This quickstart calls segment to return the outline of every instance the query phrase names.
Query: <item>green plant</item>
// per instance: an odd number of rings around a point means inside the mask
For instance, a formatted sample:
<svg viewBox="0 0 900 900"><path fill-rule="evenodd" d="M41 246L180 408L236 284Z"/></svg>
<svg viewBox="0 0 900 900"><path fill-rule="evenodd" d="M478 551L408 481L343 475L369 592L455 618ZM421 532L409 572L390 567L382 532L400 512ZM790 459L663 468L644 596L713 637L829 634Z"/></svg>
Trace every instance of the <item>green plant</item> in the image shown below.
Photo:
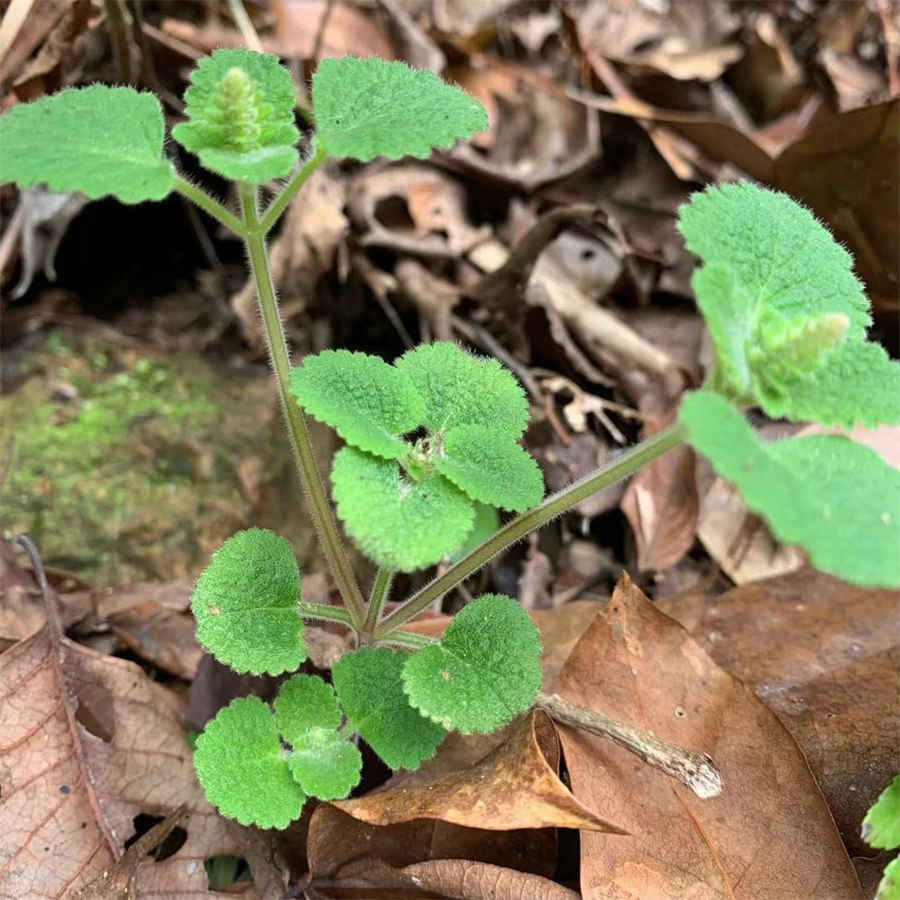
<svg viewBox="0 0 900 900"><path fill-rule="evenodd" d="M869 810L862 824L862 838L872 847L885 850L900 848L900 775L897 775L889 786L883 791ZM900 900L900 858L895 857L886 867L879 885L875 900Z"/></svg>
<svg viewBox="0 0 900 900"><path fill-rule="evenodd" d="M785 196L744 183L708 189L682 208L679 225L688 247L704 260L692 283L716 345L716 365L704 389L686 395L677 423L545 500L539 468L518 442L529 418L525 397L510 373L447 342L416 348L392 363L339 349L308 357L292 371L281 325L264 239L314 169L328 157L423 156L487 126L480 104L430 74L378 60L325 60L312 80L316 132L299 167L291 79L274 57L227 49L199 62L185 96L188 119L171 133L209 169L236 181L241 210L237 216L177 172L163 155L163 118L156 98L129 89L92 86L19 106L0 119L0 179L140 203L178 191L237 234L246 245L285 419L313 520L344 607L305 602L295 559L286 541L254 528L226 540L197 583L192 604L201 643L236 672L292 673L304 659L303 620L336 621L354 630L365 646L342 657L333 670L333 686L309 675L295 675L283 685L272 708L255 697L236 699L196 739L195 765L209 800L242 823L282 827L298 816L306 797L344 797L358 781L361 759L352 737L357 733L393 768L414 768L434 753L446 730L490 732L537 703L557 717L567 715L563 701L540 694L540 643L534 623L512 599L498 595L481 596L457 615L439 642L402 627L498 553L588 497L687 440L739 487L781 540L803 545L814 564L851 581L900 586L900 476L874 453L838 434L761 443L737 405L757 405L770 415L838 425L900 423L900 367L865 338L869 306L851 270L851 259L811 215ZM347 443L334 460L331 490L347 534L380 566L367 602L353 576L311 448L304 411L334 428ZM617 723L614 733L709 796L720 786L706 758L689 758ZM445 571L386 615L382 613L394 572L419 568L446 558ZM259 184L282 176L288 180L265 210L260 210ZM520 513L498 528L497 508Z"/></svg>

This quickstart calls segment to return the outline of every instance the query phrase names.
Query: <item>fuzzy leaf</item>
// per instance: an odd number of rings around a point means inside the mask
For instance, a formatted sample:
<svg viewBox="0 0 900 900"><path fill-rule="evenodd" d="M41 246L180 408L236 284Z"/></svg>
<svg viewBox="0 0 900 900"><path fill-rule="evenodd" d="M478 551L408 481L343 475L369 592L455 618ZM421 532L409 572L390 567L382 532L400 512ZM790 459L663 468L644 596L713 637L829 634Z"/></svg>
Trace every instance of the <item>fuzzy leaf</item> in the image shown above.
<svg viewBox="0 0 900 900"><path fill-rule="evenodd" d="M175 126L171 134L184 148L197 154L205 167L231 179L259 184L288 174L297 161L298 153L295 146L300 135L294 124L295 91L289 74L275 55L258 53L242 49L221 49L200 60L190 76L191 83L184 96L188 121Z"/></svg>
<svg viewBox="0 0 900 900"><path fill-rule="evenodd" d="M900 900L900 858L896 858L888 864L884 870L882 878L878 886L876 895L874 900Z"/></svg>
<svg viewBox="0 0 900 900"><path fill-rule="evenodd" d="M327 350L313 356L308 356L291 374L291 392L312 416L334 428L347 442L365 451L390 459L398 459L407 451L407 445L399 436L420 426L424 411L423 403L411 381L406 375L377 357L343 350Z"/></svg>
<svg viewBox="0 0 900 900"><path fill-rule="evenodd" d="M471 528L474 515L471 500L438 473L433 473L416 482L403 475L398 464L346 446L335 457L331 477L337 510L346 530L363 552L380 566L405 571L411 571L434 563L461 543Z"/></svg>
<svg viewBox="0 0 900 900"><path fill-rule="evenodd" d="M482 426L461 425L449 429L443 439L443 454L435 455L435 465L439 472L475 500L509 510L524 511L539 503L543 495L543 478L538 464L525 450L506 435L487 430Z"/></svg>
<svg viewBox="0 0 900 900"><path fill-rule="evenodd" d="M690 444L709 458L718 473L738 486L748 506L766 518L774 534L785 543L803 546L815 567L861 585L900 587L900 470L888 466L874 451L840 436L809 436L762 444L737 409L716 393L700 390L684 397L679 418L688 426Z"/></svg>
<svg viewBox="0 0 900 900"><path fill-rule="evenodd" d="M17 105L0 118L0 183L14 180L22 189L43 182L56 192L79 191L92 199L112 194L125 203L134 204L149 200L162 200L173 188L172 168L163 155L164 121L159 101L151 94L138 92L131 88L93 85L85 88L71 88L28 104Z"/></svg>
<svg viewBox="0 0 900 900"><path fill-rule="evenodd" d="M335 688L349 720L383 761L393 769L416 769L422 761L433 757L446 732L441 726L423 716L411 706L402 686L401 675L407 654L380 647L364 647L357 651L345 653L333 667L332 674Z"/></svg>
<svg viewBox="0 0 900 900"><path fill-rule="evenodd" d="M296 669L306 656L302 622L297 609L300 593L300 581L296 560L287 541L266 530L255 528L237 534L227 540L213 556L209 565L200 577L192 598L192 611L197 622L197 640L219 660L238 672L278 674Z"/></svg>
<svg viewBox="0 0 900 900"><path fill-rule="evenodd" d="M452 565L477 547L498 530L500 526L500 518L495 508L481 503L475 503L474 521L471 531L461 546L450 555L448 562Z"/></svg>
<svg viewBox="0 0 900 900"><path fill-rule="evenodd" d="M862 826L862 838L872 847L880 849L892 849L900 846L900 775L896 775L892 782L879 796L873 805L869 809Z"/></svg>
<svg viewBox="0 0 900 900"><path fill-rule="evenodd" d="M708 188L680 209L679 226L689 249L703 258L705 264L694 276L692 284L716 345L717 377L724 392L739 401L759 403L770 416L809 419L844 425L900 422L900 364L890 363L883 351L866 341L866 329L870 321L869 304L852 270L852 259L810 212L784 195L743 182Z"/></svg>
<svg viewBox="0 0 900 900"><path fill-rule="evenodd" d="M344 798L359 781L362 764L362 758L357 748L337 732L342 716L333 688L317 676L296 675L282 685L274 704L276 724L283 738L292 745L293 751L288 758L288 765L293 776L307 794L322 799Z"/></svg>
<svg viewBox="0 0 900 900"><path fill-rule="evenodd" d="M531 706L541 684L540 652L541 646L537 628L524 610L512 599L503 595L486 594L467 605L453 620L439 643L418 651L407 659L403 672L403 686L412 704L425 714L449 729L456 729L463 733L490 732L505 724Z"/></svg>
<svg viewBox="0 0 900 900"><path fill-rule="evenodd" d="M494 359L481 359L465 352L449 341L420 346L407 352L395 362L395 366L410 377L425 403L424 426L434 434L458 425L482 425L516 440L522 435L528 420L528 405L523 391L513 376Z"/></svg>
<svg viewBox="0 0 900 900"><path fill-rule="evenodd" d="M368 161L377 156L398 159L407 155L424 158L435 148L449 148L455 140L488 128L488 118L481 104L461 90L442 81L431 72L415 70L400 62L390 62L376 58L361 59L346 57L324 59L311 80L318 139L330 155Z"/></svg>
<svg viewBox="0 0 900 900"><path fill-rule="evenodd" d="M220 711L197 738L194 754L194 766L207 798L225 816L236 819L243 825L254 824L261 828L286 828L290 822L299 817L306 797L293 777L285 760L274 719L268 706L256 696L237 698Z"/></svg>

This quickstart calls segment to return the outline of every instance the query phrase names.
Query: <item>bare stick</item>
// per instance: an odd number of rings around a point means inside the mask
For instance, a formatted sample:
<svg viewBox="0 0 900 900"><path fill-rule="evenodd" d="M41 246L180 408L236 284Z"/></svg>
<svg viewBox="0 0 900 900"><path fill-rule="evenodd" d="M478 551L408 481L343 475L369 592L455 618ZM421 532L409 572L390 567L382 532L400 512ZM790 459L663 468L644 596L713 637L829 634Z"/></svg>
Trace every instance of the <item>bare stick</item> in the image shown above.
<svg viewBox="0 0 900 900"><path fill-rule="evenodd" d="M605 737L638 756L648 764L654 766L688 786L699 797L706 799L721 794L723 779L709 755L692 753L678 746L661 740L649 731L640 730L616 721L592 710L574 705L555 694L539 693L534 705L544 711L557 721Z"/></svg>

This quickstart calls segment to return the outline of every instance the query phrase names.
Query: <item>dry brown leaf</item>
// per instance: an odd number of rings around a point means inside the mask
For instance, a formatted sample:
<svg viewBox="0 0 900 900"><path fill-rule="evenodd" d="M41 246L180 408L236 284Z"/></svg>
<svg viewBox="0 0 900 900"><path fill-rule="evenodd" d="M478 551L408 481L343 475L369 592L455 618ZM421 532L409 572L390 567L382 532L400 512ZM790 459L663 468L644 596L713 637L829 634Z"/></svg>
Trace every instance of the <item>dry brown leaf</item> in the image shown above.
<svg viewBox="0 0 900 900"><path fill-rule="evenodd" d="M0 879L9 897L41 899L61 897L66 890L88 886L119 860L139 814L165 815L184 802L190 811L185 845L162 863L149 860L136 871L135 887L138 898L163 892L174 900L207 892L207 876L201 861L214 855L245 855L242 845L202 796L180 721L181 703L172 692L150 681L134 663L97 654L63 638L52 637L47 626L0 655ZM259 869L257 885L267 874Z"/></svg>
<svg viewBox="0 0 900 900"><path fill-rule="evenodd" d="M619 832L619 828L576 801L557 776L558 744L549 718L541 712L532 712L514 725L507 740L478 764L424 783L393 787L353 799L334 802L334 806L367 823L385 825L422 818L435 819L469 827L503 830L522 828L564 827Z"/></svg>
<svg viewBox="0 0 900 900"><path fill-rule="evenodd" d="M560 733L574 792L584 803L606 811L631 832L630 838L583 832L581 839L582 893L586 900L608 897L752 900L815 898L819 900L862 900L858 882L822 796L796 744L771 712L741 683L718 667L678 623L663 614L623 575L605 615L601 614L578 642L555 688L565 699L641 728L692 751L710 754L724 777L724 791L715 799L699 800L690 791L610 742L565 728Z"/></svg>
<svg viewBox="0 0 900 900"><path fill-rule="evenodd" d="M798 572L739 587L713 598L689 593L661 605L665 612L681 622L718 664L755 690L756 695L777 714L805 754L850 852L870 853L858 835L864 813L897 771L900 723L897 717L897 700L900 695L900 592L859 588L809 568Z"/></svg>
<svg viewBox="0 0 900 900"><path fill-rule="evenodd" d="M396 56L390 42L373 21L373 17L351 4L321 0L272 0L270 5L274 15L279 55L300 59L312 59L318 49L319 57L351 55L361 57L379 57L392 61Z"/></svg>

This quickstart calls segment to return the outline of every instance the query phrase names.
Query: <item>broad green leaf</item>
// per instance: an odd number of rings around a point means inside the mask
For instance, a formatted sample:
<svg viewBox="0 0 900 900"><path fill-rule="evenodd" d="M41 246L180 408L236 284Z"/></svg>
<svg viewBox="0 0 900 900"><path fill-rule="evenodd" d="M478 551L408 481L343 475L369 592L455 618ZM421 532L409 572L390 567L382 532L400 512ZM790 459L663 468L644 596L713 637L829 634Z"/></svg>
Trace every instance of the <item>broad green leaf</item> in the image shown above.
<svg viewBox="0 0 900 900"><path fill-rule="evenodd" d="M481 426L460 425L450 428L443 437L442 452L435 455L434 460L437 470L475 500L501 508L523 512L539 503L543 495L543 479L538 463L520 446L504 434L488 430Z"/></svg>
<svg viewBox="0 0 900 900"><path fill-rule="evenodd" d="M541 685L540 653L541 645L537 628L524 610L508 596L487 594L467 605L453 620L439 643L418 651L407 659L403 672L403 686L413 706L448 729L456 729L463 733L490 732L505 724L531 706Z"/></svg>
<svg viewBox="0 0 900 900"><path fill-rule="evenodd" d="M349 720L380 758L393 769L416 769L422 761L433 757L445 734L443 727L423 716L411 706L402 686L401 675L407 654L381 647L364 647L357 651L345 653L333 667L332 674L335 688Z"/></svg>
<svg viewBox="0 0 900 900"><path fill-rule="evenodd" d="M225 815L245 825L253 824L261 828L286 828L290 822L299 817L306 797L293 777L285 760L274 719L268 706L256 696L235 699L211 720L197 739L194 754L194 765L207 799Z"/></svg>
<svg viewBox="0 0 900 900"><path fill-rule="evenodd" d="M79 191L92 199L114 194L121 202L132 204L164 198L173 188L172 166L163 156L164 120L159 101L151 94L138 92L131 88L93 85L85 88L71 88L28 104L17 105L0 118L0 183L14 180L22 189L44 182L55 192Z"/></svg>
<svg viewBox="0 0 900 900"><path fill-rule="evenodd" d="M423 403L411 381L406 375L377 357L343 350L327 350L313 356L308 356L291 374L291 392L312 416L334 428L348 443L368 452L390 459L399 459L407 450L407 445L399 436L417 428L421 423L424 412Z"/></svg>
<svg viewBox="0 0 900 900"><path fill-rule="evenodd" d="M882 849L892 849L900 846L900 775L896 775L892 782L879 796L875 802L870 808L863 822L861 836L871 847Z"/></svg>
<svg viewBox="0 0 900 900"><path fill-rule="evenodd" d="M395 366L409 376L425 403L424 426L434 434L458 425L482 425L516 440L522 435L528 420L528 405L523 391L513 376L494 359L482 359L468 354L451 342L440 342L411 349L395 362Z"/></svg>
<svg viewBox="0 0 900 900"><path fill-rule="evenodd" d="M383 459L346 446L335 456L331 477L338 514L346 530L363 552L380 566L403 571L411 571L434 563L461 543L471 528L474 515L471 500L437 472L416 481L411 480L394 461Z"/></svg>
<svg viewBox="0 0 900 900"><path fill-rule="evenodd" d="M449 564L453 564L473 550L495 533L500 528L500 518L495 508L481 503L475 503L474 523L471 530L462 545L449 556Z"/></svg>
<svg viewBox="0 0 900 900"><path fill-rule="evenodd" d="M431 72L412 69L403 63L373 58L361 59L346 57L322 60L312 79L312 93L318 140L330 155L368 161L379 155L394 159L409 155L425 159L434 148L449 148L455 140L486 129L489 123L484 109L479 102L459 89L442 81Z"/></svg>
<svg viewBox="0 0 900 900"><path fill-rule="evenodd" d="M259 184L288 174L297 161L298 153L295 147L300 134L294 124L295 91L289 74L274 55L258 53L242 49L221 49L200 60L190 76L191 83L185 93L187 122L174 126L172 135L184 148L198 155L204 167L234 180Z"/></svg>
<svg viewBox="0 0 900 900"><path fill-rule="evenodd" d="M297 609L300 593L300 581L296 560L287 541L266 530L255 528L234 535L214 554L209 565L200 577L192 598L192 611L197 622L197 640L219 660L238 672L278 674L296 669L306 656L302 622Z"/></svg>
<svg viewBox="0 0 900 900"><path fill-rule="evenodd" d="M679 226L689 249L700 256L705 264L692 278L698 304L706 319L717 350L717 388L737 401L760 404L770 416L809 419L848 426L858 423L900 422L900 364L890 362L880 348L866 341L866 329L870 322L869 305L858 280L852 274L852 259L810 212L785 195L744 182L708 188L680 209Z"/></svg>
<svg viewBox="0 0 900 900"><path fill-rule="evenodd" d="M887 866L884 870L882 878L878 886L877 892L874 900L900 900L900 858L894 858Z"/></svg>
<svg viewBox="0 0 900 900"><path fill-rule="evenodd" d="M342 719L340 708L332 687L316 676L295 675L281 687L274 704L276 724L282 736L293 747L288 762L291 773L307 795L325 799L344 798L359 781L362 764L362 758L357 748L337 731Z"/></svg>
<svg viewBox="0 0 900 900"><path fill-rule="evenodd" d="M900 587L900 473L888 465L874 451L840 436L809 436L762 444L737 409L717 394L702 390L684 396L679 417L688 426L690 444L709 458L718 473L738 486L748 506L766 519L775 535L783 542L802 546L816 567L849 581L864 585Z"/></svg>

